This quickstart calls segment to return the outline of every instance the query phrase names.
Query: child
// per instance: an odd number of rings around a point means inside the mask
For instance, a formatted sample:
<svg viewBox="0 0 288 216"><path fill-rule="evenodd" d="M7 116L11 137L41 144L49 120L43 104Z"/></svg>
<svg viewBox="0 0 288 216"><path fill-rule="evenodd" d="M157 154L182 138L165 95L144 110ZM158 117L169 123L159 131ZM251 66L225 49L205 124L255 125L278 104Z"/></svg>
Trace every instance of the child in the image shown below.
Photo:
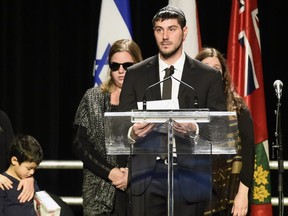
<svg viewBox="0 0 288 216"><path fill-rule="evenodd" d="M15 137L12 144L10 152L9 157L10 164L7 170L2 174L8 178L13 182L13 188L8 190L2 190L0 187L0 216L20 216L36 216L36 212L34 208L33 199L28 202L22 203L19 202L18 197L22 190L17 191L17 187L21 179L32 177L37 167L43 159L43 152L41 147L37 140L33 137L29 135L20 135ZM35 191L39 191L38 186L35 179L34 183L34 187Z"/></svg>

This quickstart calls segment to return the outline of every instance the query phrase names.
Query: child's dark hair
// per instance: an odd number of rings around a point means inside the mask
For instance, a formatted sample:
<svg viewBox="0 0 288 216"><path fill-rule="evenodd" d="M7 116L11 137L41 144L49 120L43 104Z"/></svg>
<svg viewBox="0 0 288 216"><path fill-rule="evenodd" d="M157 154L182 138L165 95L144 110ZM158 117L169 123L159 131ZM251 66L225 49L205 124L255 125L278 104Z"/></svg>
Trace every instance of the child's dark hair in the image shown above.
<svg viewBox="0 0 288 216"><path fill-rule="evenodd" d="M11 161L11 159L14 155L16 157L19 164L23 163L24 162L35 162L38 166L43 159L43 152L41 146L37 140L33 137L30 135L16 135L12 143L9 156L9 161Z"/></svg>

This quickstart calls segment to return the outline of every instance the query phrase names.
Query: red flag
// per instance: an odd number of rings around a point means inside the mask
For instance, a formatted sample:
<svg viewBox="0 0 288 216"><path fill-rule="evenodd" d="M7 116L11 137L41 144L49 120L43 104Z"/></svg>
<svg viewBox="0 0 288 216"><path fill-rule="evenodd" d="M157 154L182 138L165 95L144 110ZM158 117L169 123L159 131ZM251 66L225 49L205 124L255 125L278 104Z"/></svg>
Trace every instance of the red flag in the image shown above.
<svg viewBox="0 0 288 216"><path fill-rule="evenodd" d="M269 162L268 155L263 147L263 141L267 143L268 135L267 131L266 114L264 89L262 68L261 49L260 38L257 0L251 0L241 1L233 0L232 5L229 38L227 56L227 60L235 86L241 96L243 96L251 112L253 120L256 150L254 178L252 192L253 193L251 211L252 209L251 215L256 216L272 216L271 194L270 177Z"/></svg>

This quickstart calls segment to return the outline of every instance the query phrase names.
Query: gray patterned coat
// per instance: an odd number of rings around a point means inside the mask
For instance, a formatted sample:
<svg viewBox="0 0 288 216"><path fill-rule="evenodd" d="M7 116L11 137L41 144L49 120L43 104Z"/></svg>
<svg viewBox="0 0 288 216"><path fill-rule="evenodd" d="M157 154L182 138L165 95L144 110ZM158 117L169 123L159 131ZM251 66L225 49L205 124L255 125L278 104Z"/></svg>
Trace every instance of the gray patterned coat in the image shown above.
<svg viewBox="0 0 288 216"><path fill-rule="evenodd" d="M104 131L104 112L111 110L110 99L110 94L101 92L99 87L94 87L87 90L81 101L76 114L74 125L77 126L77 134L74 141L74 150L76 154L83 163L84 164L83 173L83 190L82 188L84 216L89 216L98 215L107 212L111 212L114 204L115 194L116 190L109 180L108 177L110 170L117 165L116 156L110 156L106 154Z"/></svg>

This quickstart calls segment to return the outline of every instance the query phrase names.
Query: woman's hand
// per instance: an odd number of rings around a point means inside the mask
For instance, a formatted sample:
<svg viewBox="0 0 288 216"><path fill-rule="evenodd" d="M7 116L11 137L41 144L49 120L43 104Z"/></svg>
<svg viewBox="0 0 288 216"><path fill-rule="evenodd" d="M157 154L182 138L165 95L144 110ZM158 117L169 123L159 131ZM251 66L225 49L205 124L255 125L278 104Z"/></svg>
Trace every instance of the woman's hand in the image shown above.
<svg viewBox="0 0 288 216"><path fill-rule="evenodd" d="M13 186L12 187L13 182L8 178L5 176L0 174L0 188L3 190L7 189L8 190L12 188Z"/></svg>
<svg viewBox="0 0 288 216"><path fill-rule="evenodd" d="M30 201L34 196L34 177L28 177L30 178L21 179L17 189L18 191L22 189L23 189L19 196L18 195L18 200L22 203L27 202L25 201Z"/></svg>
<svg viewBox="0 0 288 216"><path fill-rule="evenodd" d="M234 200L234 202L231 213L232 213L233 216L243 216L247 215L248 209L248 194L249 188L246 186L241 182L239 184L239 188Z"/></svg>
<svg viewBox="0 0 288 216"><path fill-rule="evenodd" d="M127 187L128 181L128 168L118 168L114 167L110 172L108 177L111 181L112 183L115 187L124 191Z"/></svg>

